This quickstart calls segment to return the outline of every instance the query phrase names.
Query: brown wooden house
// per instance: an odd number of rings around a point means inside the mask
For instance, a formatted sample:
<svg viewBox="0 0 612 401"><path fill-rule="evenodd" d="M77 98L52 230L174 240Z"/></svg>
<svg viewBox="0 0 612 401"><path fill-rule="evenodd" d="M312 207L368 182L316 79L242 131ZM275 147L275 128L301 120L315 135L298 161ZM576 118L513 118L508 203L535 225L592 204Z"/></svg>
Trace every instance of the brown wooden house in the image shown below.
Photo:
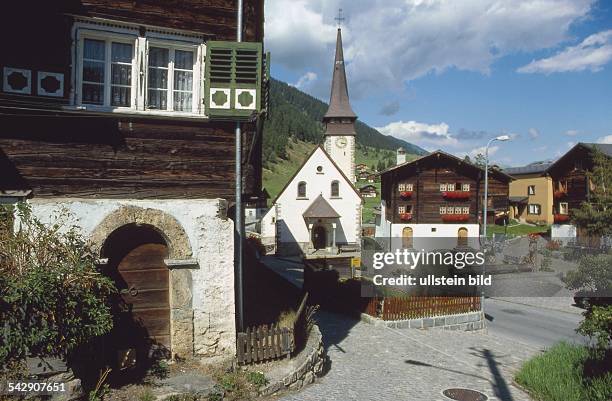
<svg viewBox="0 0 612 401"><path fill-rule="evenodd" d="M25 193L34 213L47 221L59 207L70 210L96 249L105 272L115 279L123 301L131 306L132 322L141 322L144 338L121 344L119 348L140 348L150 339L173 356L233 356L235 352L234 227L231 213L235 195L235 121L241 120L243 193L245 199L259 196L261 188L262 115L266 112L267 63L263 48L263 1L244 0L242 43L237 43L237 1L224 0L188 0L168 2L153 0L87 0L41 1L25 0L3 4L3 21L0 25L0 127L0 196ZM134 327L117 325L115 335L119 338Z"/></svg>
<svg viewBox="0 0 612 401"><path fill-rule="evenodd" d="M559 238L580 236L580 227L576 228L571 225L570 219L571 211L580 208L581 204L589 201L590 193L594 188L593 184L586 175L593 167L593 153L595 148L612 158L612 144L579 143L548 167L545 174L552 179L553 193L553 206L552 204L554 223L552 233L552 237Z"/></svg>
<svg viewBox="0 0 612 401"><path fill-rule="evenodd" d="M393 167L381 173L381 215L377 223L377 236L386 237L418 236L423 237L455 237L460 236L479 237L479 224L483 208L482 201L484 194L484 169L442 151L435 151L428 155L407 163ZM498 170L489 171L489 192L488 207L490 219L506 217L508 210L508 189L511 177Z"/></svg>

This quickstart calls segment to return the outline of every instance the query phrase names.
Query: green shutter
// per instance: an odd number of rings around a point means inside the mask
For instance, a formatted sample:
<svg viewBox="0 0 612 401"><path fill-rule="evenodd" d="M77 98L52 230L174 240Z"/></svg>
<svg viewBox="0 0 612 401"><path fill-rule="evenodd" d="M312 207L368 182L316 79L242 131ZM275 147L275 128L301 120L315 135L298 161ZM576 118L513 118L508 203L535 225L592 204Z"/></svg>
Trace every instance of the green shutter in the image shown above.
<svg viewBox="0 0 612 401"><path fill-rule="evenodd" d="M205 85L205 104L206 114L212 119L242 119L250 117L254 113L260 113L262 101L262 84L263 78L262 43L240 42L208 41L207 46Z"/></svg>

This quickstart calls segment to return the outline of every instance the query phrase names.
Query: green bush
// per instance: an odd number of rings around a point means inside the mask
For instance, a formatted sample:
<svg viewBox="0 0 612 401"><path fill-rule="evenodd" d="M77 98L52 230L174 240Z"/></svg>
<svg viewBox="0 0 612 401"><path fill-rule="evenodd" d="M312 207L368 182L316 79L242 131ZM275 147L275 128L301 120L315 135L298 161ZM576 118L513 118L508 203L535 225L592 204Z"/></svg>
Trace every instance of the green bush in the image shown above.
<svg viewBox="0 0 612 401"><path fill-rule="evenodd" d="M269 382L268 380L262 372L250 371L251 372L247 372L247 381L259 388L259 387L264 386Z"/></svg>
<svg viewBox="0 0 612 401"><path fill-rule="evenodd" d="M543 401L609 401L612 396L612 372L606 371L599 375L589 375L587 367L590 362L590 353L587 347L563 343L559 343L541 355L534 358L523 365L516 377L517 382L524 387L537 399Z"/></svg>
<svg viewBox="0 0 612 401"><path fill-rule="evenodd" d="M601 254L599 255L588 255L580 258L578 269L567 273L564 281L568 288L574 290L579 289L594 290L604 290L612 288L612 255Z"/></svg>
<svg viewBox="0 0 612 401"><path fill-rule="evenodd" d="M585 318L578 327L577 332L581 334L589 337L593 340L592 345L594 351L595 357L599 359L603 358L605 354L608 350L612 341L612 306L608 305L609 306L594 306L585 312Z"/></svg>
<svg viewBox="0 0 612 401"><path fill-rule="evenodd" d="M23 359L28 355L65 357L78 346L85 344L92 338L107 333L112 328L112 317L108 303L109 296L115 291L112 281L101 274L96 268L95 257L76 227L66 225L69 217L66 213L58 214L52 224L43 224L33 215L27 205L23 204L16 207L17 230L0 230L0 320L3 332L3 340L0 344L0 369Z"/></svg>

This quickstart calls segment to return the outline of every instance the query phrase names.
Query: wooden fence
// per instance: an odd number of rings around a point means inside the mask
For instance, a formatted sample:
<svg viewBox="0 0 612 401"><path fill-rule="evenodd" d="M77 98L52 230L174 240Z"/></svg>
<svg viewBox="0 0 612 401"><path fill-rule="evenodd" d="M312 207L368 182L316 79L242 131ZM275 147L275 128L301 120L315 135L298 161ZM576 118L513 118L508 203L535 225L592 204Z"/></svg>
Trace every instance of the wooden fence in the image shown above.
<svg viewBox="0 0 612 401"><path fill-rule="evenodd" d="M377 297L371 298L366 307L366 314L386 320L400 320L448 315L472 312L481 310L481 298L478 296L456 297L395 297L383 298Z"/></svg>
<svg viewBox="0 0 612 401"><path fill-rule="evenodd" d="M306 306L308 297L308 293L306 293L299 306L292 328L281 327L277 324L263 325L247 328L245 332L239 332L237 335L237 358L239 363L246 364L276 359L286 356L290 356L295 350L300 348L307 339L307 334L306 332L308 307Z"/></svg>

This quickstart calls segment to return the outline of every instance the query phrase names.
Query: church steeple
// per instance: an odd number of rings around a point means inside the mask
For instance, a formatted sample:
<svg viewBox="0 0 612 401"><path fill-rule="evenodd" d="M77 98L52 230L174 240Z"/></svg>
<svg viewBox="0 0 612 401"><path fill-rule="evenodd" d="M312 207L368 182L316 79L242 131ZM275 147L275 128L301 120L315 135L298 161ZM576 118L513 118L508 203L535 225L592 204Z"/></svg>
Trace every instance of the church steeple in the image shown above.
<svg viewBox="0 0 612 401"><path fill-rule="evenodd" d="M323 122L325 127L325 137L324 146L326 151L350 181L355 183L355 142L356 136L355 127L355 123L357 116L353 111L349 100L342 45L341 29L338 27L335 58L329 107L323 118Z"/></svg>
<svg viewBox="0 0 612 401"><path fill-rule="evenodd" d="M350 104L344 62L342 42L341 28L338 28L334 67L329 107L322 121L327 122L333 118L339 118L356 119L357 117L353 111Z"/></svg>

